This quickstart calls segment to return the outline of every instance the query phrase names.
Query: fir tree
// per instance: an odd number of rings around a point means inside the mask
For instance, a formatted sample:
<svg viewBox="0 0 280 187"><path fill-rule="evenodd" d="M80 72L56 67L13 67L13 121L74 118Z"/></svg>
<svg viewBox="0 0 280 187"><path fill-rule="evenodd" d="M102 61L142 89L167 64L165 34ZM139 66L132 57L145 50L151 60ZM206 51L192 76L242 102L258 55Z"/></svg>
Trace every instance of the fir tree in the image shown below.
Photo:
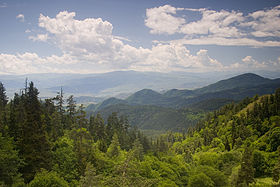
<svg viewBox="0 0 280 187"><path fill-rule="evenodd" d="M26 115L24 121L22 129L21 146L20 153L24 159L26 164L22 169L23 176L26 182L32 180L36 172L41 168L49 169L50 159L50 146L46 135L45 128L43 125L41 118L41 114L42 114L40 102L38 99L39 92L34 86L33 82L31 82L28 87L26 95L24 97L24 103Z"/></svg>
<svg viewBox="0 0 280 187"><path fill-rule="evenodd" d="M246 184L248 187L250 183L254 182L254 173L255 171L253 167L253 150L249 142L247 142L245 148L242 158L241 163L241 167L238 173L238 176L237 185Z"/></svg>

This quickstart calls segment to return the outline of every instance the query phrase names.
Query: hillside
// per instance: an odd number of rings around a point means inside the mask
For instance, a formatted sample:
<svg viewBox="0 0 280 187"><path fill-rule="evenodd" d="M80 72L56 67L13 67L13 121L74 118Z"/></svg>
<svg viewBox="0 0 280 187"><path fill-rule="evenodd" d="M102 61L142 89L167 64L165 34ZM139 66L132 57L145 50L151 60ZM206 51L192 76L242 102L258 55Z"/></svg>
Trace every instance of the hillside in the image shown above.
<svg viewBox="0 0 280 187"><path fill-rule="evenodd" d="M237 104L231 103L206 115L198 111L196 113L188 109L181 109L177 110L148 105L134 105L120 104L108 106L103 108L107 113L106 120L100 114L92 115L88 120L82 106L76 108L72 96L66 100L60 95L55 99L38 99L39 92L32 81L26 90L9 101L5 93L5 88L0 83L0 126L0 186L46 186L72 186L189 186L193 187L202 186L220 187L229 186L248 186L256 181L256 186L266 186L279 185L280 171L280 88L273 94L245 99ZM124 111L137 121L141 121L141 128L156 130L170 130L170 123L179 131L175 133L170 131L152 139L147 137L140 131L129 123L129 119L110 110L112 106L116 106L115 110ZM118 103L118 99L112 98L111 102ZM60 104L66 101L66 108ZM196 126L190 123L196 121ZM151 128L151 119L154 120Z"/></svg>
<svg viewBox="0 0 280 187"><path fill-rule="evenodd" d="M150 130L165 131L169 130L176 131L186 131L187 128L193 126L204 116L204 112L200 111L195 111L184 109L186 110L175 110L175 109L156 106L150 105L137 105L117 104L114 105L108 106L102 109L97 112L88 112L88 115L99 113L101 114L102 118L107 119L113 112L117 112L119 116L126 116L129 122L132 126L136 126L143 130ZM91 111L88 108L87 111Z"/></svg>
<svg viewBox="0 0 280 187"><path fill-rule="evenodd" d="M190 130L186 138L181 139L180 134L173 134L167 133L158 139L167 139L167 143L176 154L184 157L191 166L191 175L197 175L195 186L198 184L204 184L206 179L215 186L279 186L280 170L280 87L274 94L251 98L246 98L239 103L226 105L220 109L208 114L205 119L197 124L194 129Z"/></svg>
<svg viewBox="0 0 280 187"><path fill-rule="evenodd" d="M202 113L215 110L226 104L239 101L247 97L252 97L258 94L258 95L271 94L280 86L280 79L269 79L253 74L244 74L224 80L205 87L193 90L183 90L173 89L161 94L150 89L144 89L134 93L126 99L123 100L110 98L100 103L94 107L91 105L85 110L90 114L99 112L106 118L110 112L117 112L122 115L128 116L130 123L137 126L142 129L161 129L160 126L164 129L173 130L186 128L194 124L198 119L193 120L188 118L186 114L182 113L180 109L184 109L187 108L194 113L198 112L202 112ZM119 104L123 104L121 108ZM157 111L153 109L157 107Z"/></svg>

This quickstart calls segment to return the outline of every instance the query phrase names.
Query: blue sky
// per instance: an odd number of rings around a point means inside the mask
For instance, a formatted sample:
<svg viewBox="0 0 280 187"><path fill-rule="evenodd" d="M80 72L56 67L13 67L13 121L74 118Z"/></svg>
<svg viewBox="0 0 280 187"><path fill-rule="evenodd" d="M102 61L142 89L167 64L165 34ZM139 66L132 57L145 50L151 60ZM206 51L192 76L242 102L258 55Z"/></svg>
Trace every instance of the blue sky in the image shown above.
<svg viewBox="0 0 280 187"><path fill-rule="evenodd" d="M7 74L47 73L51 72L64 73L96 73L123 70L150 71L162 72L179 71L201 72L214 71L233 71L244 72L261 70L270 71L280 71L280 0L237 0L233 1L225 0L173 0L169 1L153 0L144 0L140 1L132 0L85 0L81 1L75 0L0 0L0 74Z"/></svg>

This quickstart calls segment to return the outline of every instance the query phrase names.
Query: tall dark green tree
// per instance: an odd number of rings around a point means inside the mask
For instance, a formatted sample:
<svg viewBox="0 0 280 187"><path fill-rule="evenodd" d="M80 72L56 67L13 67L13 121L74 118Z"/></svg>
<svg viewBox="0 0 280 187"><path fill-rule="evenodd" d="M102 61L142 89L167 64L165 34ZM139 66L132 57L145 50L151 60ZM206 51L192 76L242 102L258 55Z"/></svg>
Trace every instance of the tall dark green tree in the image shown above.
<svg viewBox="0 0 280 187"><path fill-rule="evenodd" d="M246 144L242 158L241 163L241 167L239 171L238 172L238 176L237 185L246 184L248 187L250 183L254 182L254 174L255 170L253 166L253 149L249 142L246 142Z"/></svg>
<svg viewBox="0 0 280 187"><path fill-rule="evenodd" d="M68 117L68 121L67 121L68 123L66 127L68 129L72 129L74 126L75 122L76 108L76 104L74 98L73 94L72 96L71 94L67 99L67 104L66 109L68 110L66 110Z"/></svg>
<svg viewBox="0 0 280 187"><path fill-rule="evenodd" d="M5 88L2 83L1 81L0 84L0 132L2 132L4 134L7 132L3 131L7 128L5 127L7 123L6 115L6 111L5 108L7 104L8 100L8 97L6 96L6 92Z"/></svg>
<svg viewBox="0 0 280 187"><path fill-rule="evenodd" d="M20 153L24 160L26 164L22 169L23 176L26 183L32 180L36 172L42 168L49 169L50 159L50 146L46 134L45 127L41 119L42 111L40 102L38 98L39 92L34 86L33 82L31 82L28 87L27 92L24 96L24 103L25 111L26 115L23 123L22 132L20 141Z"/></svg>
<svg viewBox="0 0 280 187"><path fill-rule="evenodd" d="M8 102L8 98L6 94L6 90L3 84L2 83L1 81L0 83L0 109L1 109L6 106L6 105Z"/></svg>

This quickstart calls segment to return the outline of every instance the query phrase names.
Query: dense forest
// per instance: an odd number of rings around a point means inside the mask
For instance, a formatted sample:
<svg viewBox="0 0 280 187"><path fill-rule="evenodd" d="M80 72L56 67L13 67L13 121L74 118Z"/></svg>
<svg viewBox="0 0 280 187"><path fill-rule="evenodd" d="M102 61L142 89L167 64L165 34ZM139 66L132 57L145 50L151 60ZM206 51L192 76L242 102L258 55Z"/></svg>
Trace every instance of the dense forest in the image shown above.
<svg viewBox="0 0 280 187"><path fill-rule="evenodd" d="M187 133L168 132L155 139L148 139L135 126L131 126L125 116L119 116L113 112L105 121L99 113L87 118L83 105L76 106L73 95L65 98L62 90L53 98L40 100L38 90L31 81L24 89L14 95L13 99L8 100L3 83L0 84L0 186L131 186L188 186L192 187L207 186L247 186L252 185L259 186L279 184L280 176L280 89L275 90L275 94L247 98L237 104L231 103L209 114L193 128L189 128Z"/></svg>

